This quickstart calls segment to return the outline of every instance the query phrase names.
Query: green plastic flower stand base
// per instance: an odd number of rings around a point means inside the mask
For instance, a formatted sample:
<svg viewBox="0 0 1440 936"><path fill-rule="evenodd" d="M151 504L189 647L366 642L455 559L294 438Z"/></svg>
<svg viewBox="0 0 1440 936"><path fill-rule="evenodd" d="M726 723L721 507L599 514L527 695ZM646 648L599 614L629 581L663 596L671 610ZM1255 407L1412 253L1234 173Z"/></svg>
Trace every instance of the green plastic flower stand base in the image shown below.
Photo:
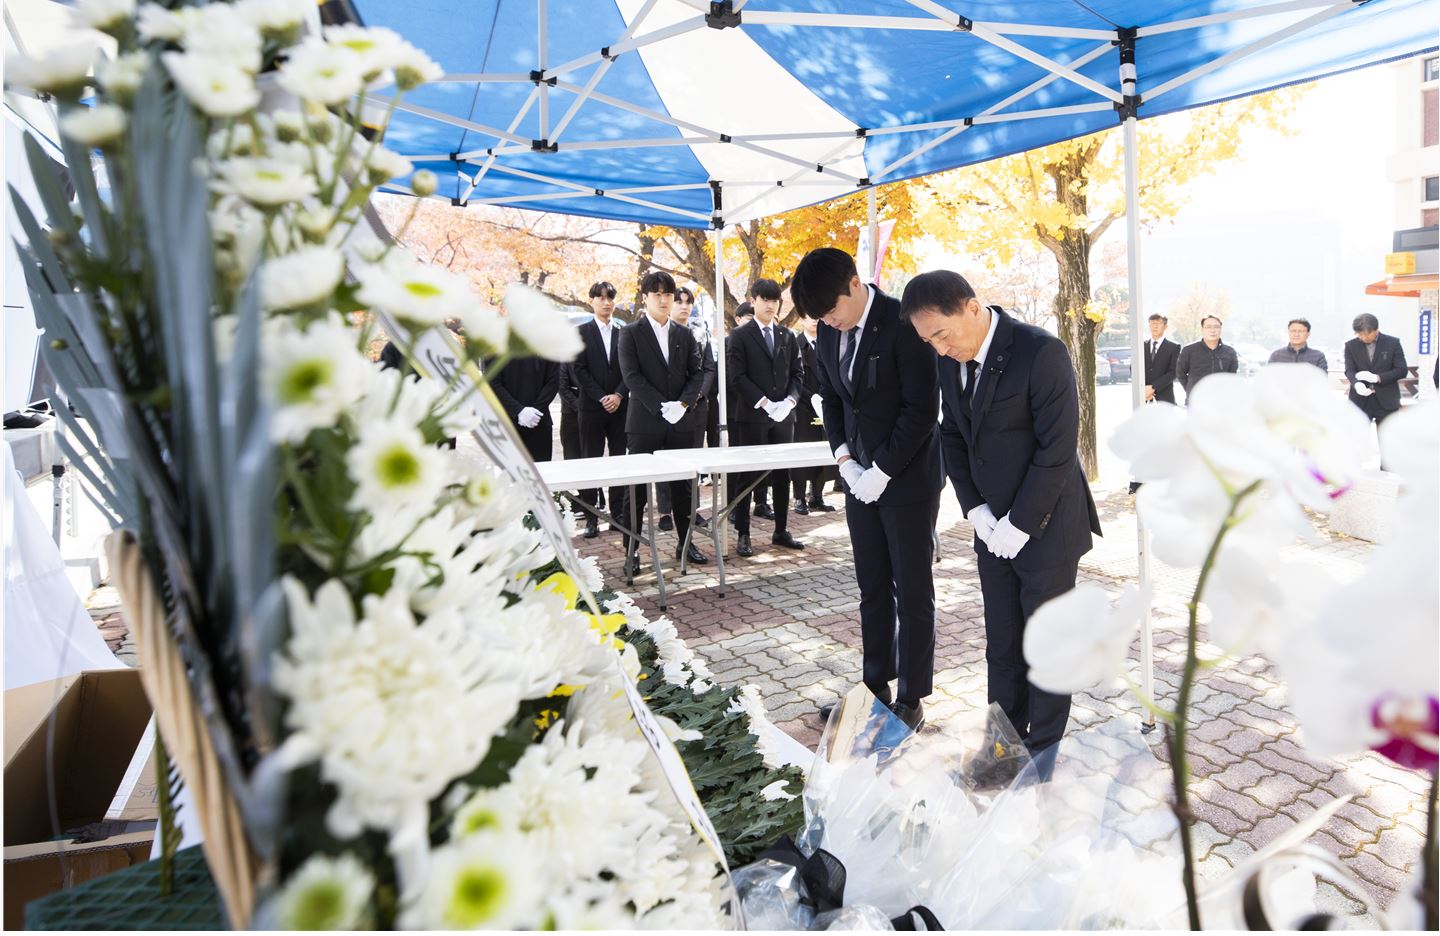
<svg viewBox="0 0 1440 936"><path fill-rule="evenodd" d="M62 890L31 902L26 908L25 923L27 930L220 930L226 928L223 910L201 848L197 845L180 851L176 856L174 889L169 897L162 897L160 891L160 862L156 860L109 874L75 887Z"/></svg>

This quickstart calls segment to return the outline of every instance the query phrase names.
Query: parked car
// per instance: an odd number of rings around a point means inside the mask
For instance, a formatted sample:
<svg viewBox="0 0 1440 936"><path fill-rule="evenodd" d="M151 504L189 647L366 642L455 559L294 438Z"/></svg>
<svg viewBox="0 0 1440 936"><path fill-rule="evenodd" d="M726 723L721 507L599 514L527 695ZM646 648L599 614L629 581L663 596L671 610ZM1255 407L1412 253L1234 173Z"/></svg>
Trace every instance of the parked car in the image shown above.
<svg viewBox="0 0 1440 936"><path fill-rule="evenodd" d="M1270 351L1258 344L1250 342L1240 342L1232 345L1237 354L1239 366L1239 372L1242 376L1251 377L1269 361Z"/></svg>
<svg viewBox="0 0 1440 936"><path fill-rule="evenodd" d="M1096 353L1095 374L1095 378L1097 385L1108 385L1113 382L1112 377L1111 365L1107 356L1104 352L1097 350Z"/></svg>
<svg viewBox="0 0 1440 936"><path fill-rule="evenodd" d="M1110 368L1110 382L1131 381L1131 359L1132 349L1128 347L1110 347L1097 349L1097 352L1106 358Z"/></svg>

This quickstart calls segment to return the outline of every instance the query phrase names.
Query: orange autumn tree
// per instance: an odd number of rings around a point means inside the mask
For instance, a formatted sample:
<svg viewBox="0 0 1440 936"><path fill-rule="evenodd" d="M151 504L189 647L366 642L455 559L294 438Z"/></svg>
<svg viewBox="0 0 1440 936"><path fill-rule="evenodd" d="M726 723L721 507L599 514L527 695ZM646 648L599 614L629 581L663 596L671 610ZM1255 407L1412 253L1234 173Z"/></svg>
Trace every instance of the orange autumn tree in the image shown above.
<svg viewBox="0 0 1440 936"><path fill-rule="evenodd" d="M1089 480L1097 479L1095 411L1095 338L1105 325L1105 303L1096 301L1091 285L1091 256L1096 244L1125 213L1122 139L1118 128L930 177L926 188L933 196L922 203L916 226L945 233L942 239L969 252L997 252L1003 262L1023 247L1039 247L1053 256L1059 278L1054 307L1057 332L1071 354L1080 401L1080 456ZM1139 126L1139 199L1142 227L1149 228L1176 215L1188 200L1190 183L1240 155L1242 139L1257 131L1288 132L1287 121L1306 85L1141 122Z"/></svg>

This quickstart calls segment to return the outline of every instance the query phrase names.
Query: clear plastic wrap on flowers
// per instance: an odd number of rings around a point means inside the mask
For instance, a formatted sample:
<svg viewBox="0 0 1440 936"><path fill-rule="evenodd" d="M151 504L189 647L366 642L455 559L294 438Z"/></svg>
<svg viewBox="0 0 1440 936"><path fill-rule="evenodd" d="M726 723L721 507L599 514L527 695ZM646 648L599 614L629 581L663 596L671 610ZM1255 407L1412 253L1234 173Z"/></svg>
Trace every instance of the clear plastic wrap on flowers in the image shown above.
<svg viewBox="0 0 1440 936"><path fill-rule="evenodd" d="M871 931L893 931L894 927L890 919L884 912L873 906L864 904L853 904L842 908L817 915L811 928L816 931L827 930L852 931L860 930Z"/></svg>
<svg viewBox="0 0 1440 936"><path fill-rule="evenodd" d="M824 848L845 864L845 906L870 905L892 919L914 906L927 906L946 929L1108 928L1143 925L1162 916L1180 895L1177 826L1167 803L1168 778L1130 718L1074 733L1033 761L999 708L946 717L935 729L914 735L862 686L852 691L827 724L805 791L806 824L797 841L807 855Z"/></svg>
<svg viewBox="0 0 1440 936"><path fill-rule="evenodd" d="M732 878L741 901L747 927L752 930L809 930L815 917L814 910L806 904L808 897L798 871L794 866L769 859L762 859L733 872Z"/></svg>

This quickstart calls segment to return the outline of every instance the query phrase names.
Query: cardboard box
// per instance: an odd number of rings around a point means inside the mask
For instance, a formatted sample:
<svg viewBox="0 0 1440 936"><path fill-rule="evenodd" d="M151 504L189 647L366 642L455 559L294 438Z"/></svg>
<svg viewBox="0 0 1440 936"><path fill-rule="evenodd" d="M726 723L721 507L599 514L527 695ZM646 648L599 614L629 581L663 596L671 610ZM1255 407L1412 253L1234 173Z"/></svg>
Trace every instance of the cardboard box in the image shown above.
<svg viewBox="0 0 1440 936"><path fill-rule="evenodd" d="M4 692L4 922L7 929L22 928L24 903L43 895L149 859L154 832L128 823L109 824L98 840L78 842L63 833L104 821L131 764L152 713L136 669L85 672ZM53 725L53 771L48 754Z"/></svg>

